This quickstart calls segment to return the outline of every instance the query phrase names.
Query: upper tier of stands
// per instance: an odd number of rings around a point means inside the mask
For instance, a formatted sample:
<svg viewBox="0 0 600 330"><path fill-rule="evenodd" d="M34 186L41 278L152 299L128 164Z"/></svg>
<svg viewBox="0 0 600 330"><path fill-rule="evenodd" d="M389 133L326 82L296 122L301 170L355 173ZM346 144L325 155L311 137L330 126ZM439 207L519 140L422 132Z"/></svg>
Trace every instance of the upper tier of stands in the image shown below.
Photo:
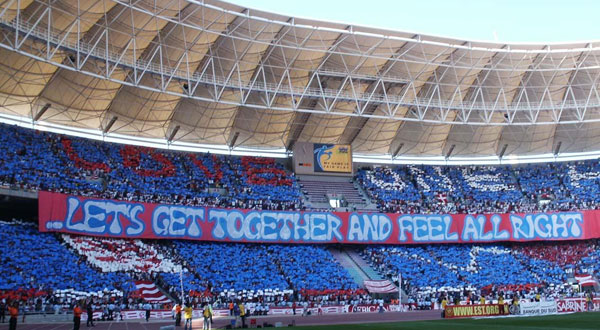
<svg viewBox="0 0 600 330"><path fill-rule="evenodd" d="M4 152L0 162L0 184L26 189L56 191L78 195L147 202L263 209L296 210L302 208L302 191L296 176L280 163L268 158L238 157L170 151L94 141L0 124L0 146ZM600 162L596 160L519 166L412 166L380 167L358 170L356 180L381 211L409 213L473 213L496 212L534 212L538 211L596 209L600 202ZM347 197L360 204L360 195Z"/></svg>
<svg viewBox="0 0 600 330"><path fill-rule="evenodd" d="M376 167L372 169L362 169L358 171L357 178L370 196L378 204L380 211L407 213L486 213L535 212L557 210L561 211L572 210L597 209L600 201L600 163L597 159L566 163L554 163L514 166L420 166Z"/></svg>
<svg viewBox="0 0 600 330"><path fill-rule="evenodd" d="M91 140L65 136L0 124L0 145L5 152L0 160L0 183L26 189L55 191L87 196L95 196L115 199L195 205L209 205L257 209L299 209L301 194L295 175L272 159L249 157L232 157L161 150L141 147L100 142Z"/></svg>
<svg viewBox="0 0 600 330"><path fill-rule="evenodd" d="M310 179L302 179L300 183L303 192L310 203L322 203L329 204L328 196L343 196L347 202L356 205L363 205L365 202L353 183L349 180L335 181L329 180L325 182L316 178Z"/></svg>

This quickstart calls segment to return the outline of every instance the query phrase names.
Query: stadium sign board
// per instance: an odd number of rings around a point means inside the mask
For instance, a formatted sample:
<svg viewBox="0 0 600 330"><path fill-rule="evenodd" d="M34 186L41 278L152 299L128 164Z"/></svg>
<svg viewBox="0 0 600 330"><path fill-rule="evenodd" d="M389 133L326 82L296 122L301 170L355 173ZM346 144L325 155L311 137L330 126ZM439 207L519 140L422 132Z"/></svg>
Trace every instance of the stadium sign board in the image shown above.
<svg viewBox="0 0 600 330"><path fill-rule="evenodd" d="M559 313L578 312L583 312L588 310L588 306L587 306L585 298L567 298L561 299L556 301L557 305L557 310ZM594 310L600 310L600 299L598 298L593 299L594 305Z"/></svg>
<svg viewBox="0 0 600 330"><path fill-rule="evenodd" d="M538 302L524 302L520 303L520 314L525 315L538 315L555 314L558 312L557 305L557 301L542 301Z"/></svg>
<svg viewBox="0 0 600 330"><path fill-rule="evenodd" d="M480 317L488 316L509 315L509 306L505 304L487 304L483 305L456 305L446 306L444 316L446 318Z"/></svg>
<svg viewBox="0 0 600 330"><path fill-rule="evenodd" d="M352 162L351 145L319 144L314 144L313 148L314 160L314 172L327 172L352 173Z"/></svg>
<svg viewBox="0 0 600 330"><path fill-rule="evenodd" d="M353 172L352 149L351 145L314 143L302 142L298 142L294 144L292 161L294 165L294 172L299 175L318 175L351 176Z"/></svg>

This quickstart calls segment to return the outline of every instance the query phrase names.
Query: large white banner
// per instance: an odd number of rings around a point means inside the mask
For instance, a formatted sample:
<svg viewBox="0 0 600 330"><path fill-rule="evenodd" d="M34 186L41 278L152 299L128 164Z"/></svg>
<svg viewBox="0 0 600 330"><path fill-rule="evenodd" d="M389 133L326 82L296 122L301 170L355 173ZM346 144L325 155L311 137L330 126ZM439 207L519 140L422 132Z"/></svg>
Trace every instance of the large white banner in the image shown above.
<svg viewBox="0 0 600 330"><path fill-rule="evenodd" d="M374 304L368 305L367 304L354 306L350 305L342 305L322 306L321 311L324 314L360 313L375 313L379 312L379 305ZM124 320L141 319L145 319L146 310L125 310L121 312ZM150 314L150 319L168 319L173 317L173 312L169 310L152 310ZM294 309L287 307L271 307L267 315L294 315ZM385 312L395 311L408 311L408 305L401 306L389 304L384 304L383 308ZM213 316L229 316L229 310L225 309L213 309ZM201 318L203 317L201 308L193 311L193 318ZM316 307L311 307L307 309L313 315L317 315L320 310ZM295 309L296 315L301 315L304 308L300 306ZM100 319L102 316L102 312L95 311L94 314L94 319ZM85 312L80 316L83 321L87 320L87 314ZM120 319L117 312L114 313L115 320ZM252 313L253 309L248 311Z"/></svg>
<svg viewBox="0 0 600 330"><path fill-rule="evenodd" d="M543 301L539 302L522 302L520 305L520 311L522 315L539 315L554 314L558 313L558 310L556 301Z"/></svg>
<svg viewBox="0 0 600 330"><path fill-rule="evenodd" d="M122 315L124 320L145 319L146 311L144 310L125 310L120 313ZM152 310L150 314L150 319L167 319L173 317L173 311L167 310ZM228 316L230 312L226 309L213 309L213 316ZM198 309L193 311L193 318L199 318L203 317L202 311L204 310ZM95 320L101 319L102 315L102 312L97 311L93 313ZM114 312L113 316L116 321L120 319L119 313ZM87 320L87 313L84 312L81 316L81 320Z"/></svg>

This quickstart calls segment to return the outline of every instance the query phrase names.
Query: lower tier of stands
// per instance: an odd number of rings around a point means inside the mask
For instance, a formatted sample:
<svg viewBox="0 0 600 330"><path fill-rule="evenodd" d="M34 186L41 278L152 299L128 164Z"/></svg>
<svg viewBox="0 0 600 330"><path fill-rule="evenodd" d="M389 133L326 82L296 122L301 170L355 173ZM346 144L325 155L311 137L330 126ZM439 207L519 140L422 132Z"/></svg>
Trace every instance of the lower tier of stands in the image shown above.
<svg viewBox="0 0 600 330"><path fill-rule="evenodd" d="M124 296L129 303L136 303L142 296L135 283L156 283L156 292L161 289L167 299L178 299L183 286L184 295L196 300L217 300L221 303L234 299L265 302L273 304L285 304L293 300L318 299L331 301L350 300L366 294L335 259L326 246L312 245L250 244L233 244L181 241L157 241L114 239L40 233L33 224L16 221L0 222L0 267L3 275L0 279L0 293L5 297L29 300L38 296L71 299L82 297L95 297L116 300ZM579 273L595 273L598 269L600 246L597 241L579 241L575 242L516 244L399 246L368 246L361 248L362 257L385 277L396 282L401 275L403 288L414 299L433 299L448 292L459 294L510 291L533 291L542 290L553 295L568 293L571 288L566 281Z"/></svg>

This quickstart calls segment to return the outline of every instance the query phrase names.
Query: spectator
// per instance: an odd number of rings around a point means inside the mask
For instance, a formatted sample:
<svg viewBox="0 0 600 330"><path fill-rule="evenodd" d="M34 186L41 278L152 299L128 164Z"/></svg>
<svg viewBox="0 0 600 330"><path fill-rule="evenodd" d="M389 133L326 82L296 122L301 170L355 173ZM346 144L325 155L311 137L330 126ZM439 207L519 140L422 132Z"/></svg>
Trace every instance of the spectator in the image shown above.
<svg viewBox="0 0 600 330"><path fill-rule="evenodd" d="M185 320L184 329L187 330L189 329L190 330L192 329L192 316L193 310L191 305L189 302L185 304L184 311L184 316Z"/></svg>
<svg viewBox="0 0 600 330"><path fill-rule="evenodd" d="M17 302L15 302L17 301L13 302L12 306L8 307L9 315L10 315L9 324L9 330L16 330L18 317L19 311L19 306Z"/></svg>
<svg viewBox="0 0 600 330"><path fill-rule="evenodd" d="M212 321L212 309L208 303L204 303L203 306L203 330L207 330L211 329Z"/></svg>
<svg viewBox="0 0 600 330"><path fill-rule="evenodd" d="M81 317L82 311L78 303L76 303L74 310L73 308L73 313L74 319L73 317L74 326L74 330L79 330L80 326Z"/></svg>

